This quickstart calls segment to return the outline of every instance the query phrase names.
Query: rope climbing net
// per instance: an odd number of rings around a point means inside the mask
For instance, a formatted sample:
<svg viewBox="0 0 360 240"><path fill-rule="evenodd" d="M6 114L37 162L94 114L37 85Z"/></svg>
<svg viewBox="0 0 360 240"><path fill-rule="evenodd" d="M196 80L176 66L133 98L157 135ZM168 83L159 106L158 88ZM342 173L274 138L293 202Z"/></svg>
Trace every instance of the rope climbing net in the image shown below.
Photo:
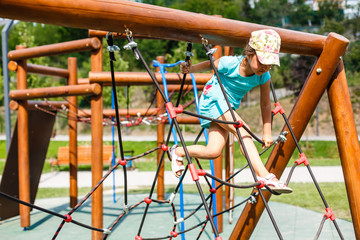
<svg viewBox="0 0 360 240"><path fill-rule="evenodd" d="M223 95L230 110L233 121L224 121L210 118L185 110L180 101L183 95L186 73L182 79L178 97L175 104L170 102L139 50L130 30L126 30L125 34L128 42L123 48L133 51L136 59L141 61L165 103L167 114L162 115L169 120L170 126L165 143L137 156L125 158L121 132L122 121L120 117L114 73L115 52L120 48L114 45L112 32L106 35L109 51L115 114L115 119L110 119L111 125L116 126L120 153L120 158L107 172L83 199L65 215L25 202L1 192L0 195L17 202L63 219L52 238L56 239L65 223L72 223L91 230L103 233L103 239L107 239L124 216L140 205L145 204L144 212L135 239L139 240L152 239L170 239L175 238L179 235L200 228L198 240L209 222L216 240L222 239L217 229L214 218L232 210L247 202L256 205L256 197L260 196L279 239L284 239L263 193L264 188L276 196L280 194L273 191L261 180L256 176L240 132L240 127L247 131L257 142L264 143L240 121L238 121L228 99L214 63L213 53L215 52L206 39L202 39L202 43L218 81ZM227 179L223 180L203 170L199 161L195 157L198 169L190 156L177 119L178 114L184 114L224 124L230 124L235 127L240 146L248 164L237 171ZM105 180L121 164L124 175L124 207L122 213L106 228L96 228L77 221L70 216L83 205ZM156 200L153 196L160 168L163 164L165 155L169 156L169 142L174 127L185 152L187 163L182 176L168 200ZM127 170L126 165L128 161L133 161L161 149L162 151L160 161L152 183L150 192L144 199L134 204L128 204ZM344 238L336 221L335 216L327 202L311 169L309 160L303 152L293 132L284 110L276 96L273 84L269 82L275 103L275 107L272 111L272 119L278 112L282 115L286 125L299 152L300 159L295 161L285 183L289 185L293 172L297 166L304 164L309 172L324 205L326 213L324 214L314 239L319 239L325 220L330 219L333 223L341 240ZM158 236L146 237L141 234L151 203L169 204L172 209L174 224L168 235ZM174 201L185 175L189 173L196 186L202 203L186 216L178 218ZM212 207L216 191L223 186L234 188L245 188L254 189L246 199L223 211L212 215ZM176 231L178 225L184 222L201 209L206 211L206 218L197 224L181 231ZM254 180L252 184L243 185L230 183L230 181L248 166ZM262 151L260 155L275 145L286 140L287 132L282 132L271 146ZM206 197L199 182L200 177L204 177L210 193ZM188 44L185 61L189 62L191 55L191 44ZM65 106L61 109L53 109L67 116L68 110ZM204 130L202 129L193 143L197 143ZM210 183L210 179L219 183L216 188ZM81 122L80 117L76 115L76 120ZM41 111L48 111L38 107Z"/></svg>

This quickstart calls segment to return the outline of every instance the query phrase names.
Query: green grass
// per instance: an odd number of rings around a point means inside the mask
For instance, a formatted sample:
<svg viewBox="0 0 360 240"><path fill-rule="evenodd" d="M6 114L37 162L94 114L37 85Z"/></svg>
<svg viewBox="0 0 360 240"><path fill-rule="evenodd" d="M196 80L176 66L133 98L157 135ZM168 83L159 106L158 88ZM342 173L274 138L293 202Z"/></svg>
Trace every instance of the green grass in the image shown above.
<svg viewBox="0 0 360 240"><path fill-rule="evenodd" d="M280 196L274 196L270 199L273 201L285 203L297 206L319 212L325 213L325 208L323 203L320 197L314 184L312 183L291 183L290 186L294 190L293 194L284 194ZM347 197L346 189L344 183L318 183L321 189L329 206L330 206L334 213L336 217L351 221L350 209Z"/></svg>
<svg viewBox="0 0 360 240"><path fill-rule="evenodd" d="M310 162L311 166L339 166L340 164L339 155L337 151L337 146L336 142L328 141L310 141L306 142L300 142L300 145ZM123 150L133 150L135 156L155 147L156 143L155 141L143 142L128 141L123 143ZM50 161L57 158L58 147L68 146L68 141L51 141L47 153L46 157L48 161L45 162L43 173L51 171ZM156 151L143 158L134 161L134 164L139 171L156 171ZM245 165L246 161L240 152L238 144L235 144L235 168L239 168ZM0 141L0 173L2 173L4 166L4 159L6 158L5 151L5 141ZM289 162L288 166L293 166L294 161L298 159L298 152L296 149L293 155ZM204 169L210 169L210 163L206 160L201 160L201 163ZM261 156L264 163L267 159L271 152L271 148ZM79 170L90 170L90 165L79 166ZM170 166L169 161L165 160L165 169L170 171ZM90 145L92 142L79 142L78 145ZM66 171L70 168L66 166L61 166L60 171ZM260 144L256 144L259 152L263 151ZM111 142L103 142L107 145L111 145ZM108 168L108 166L104 166L104 170ZM199 144L205 144L203 141ZM189 141L187 144L191 144Z"/></svg>
<svg viewBox="0 0 360 240"><path fill-rule="evenodd" d="M39 188L37 194L36 198L38 199L49 198L54 198L65 197L69 196L69 188ZM87 194L91 189L90 188L82 187L83 188L78 188L78 194L79 196L83 196Z"/></svg>

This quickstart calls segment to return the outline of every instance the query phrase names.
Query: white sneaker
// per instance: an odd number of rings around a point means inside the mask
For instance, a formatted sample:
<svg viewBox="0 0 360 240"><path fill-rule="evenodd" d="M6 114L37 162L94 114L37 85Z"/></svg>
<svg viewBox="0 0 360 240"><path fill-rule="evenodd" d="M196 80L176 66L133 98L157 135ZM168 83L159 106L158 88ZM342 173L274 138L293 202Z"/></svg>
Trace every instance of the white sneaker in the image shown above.
<svg viewBox="0 0 360 240"><path fill-rule="evenodd" d="M185 169L184 165L179 165L177 161L183 162L183 157L178 156L175 152L175 150L178 146L179 145L174 145L174 146L170 148L170 152L171 164L172 170L175 176L178 178L182 175L182 173Z"/></svg>
<svg viewBox="0 0 360 240"><path fill-rule="evenodd" d="M258 180L264 181L265 185L267 186L273 191L277 193L291 193L293 190L287 186L284 182L280 181L277 181L273 180L277 177L273 174L271 173L264 177L258 177L257 176ZM263 190L267 190L264 186L262 189Z"/></svg>

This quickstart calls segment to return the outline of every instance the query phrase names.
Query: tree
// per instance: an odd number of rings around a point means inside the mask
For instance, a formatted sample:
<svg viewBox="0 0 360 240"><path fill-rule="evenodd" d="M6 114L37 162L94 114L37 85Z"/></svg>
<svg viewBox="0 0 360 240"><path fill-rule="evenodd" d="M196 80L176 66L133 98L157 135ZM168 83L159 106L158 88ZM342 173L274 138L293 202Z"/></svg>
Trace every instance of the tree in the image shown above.
<svg viewBox="0 0 360 240"><path fill-rule="evenodd" d="M285 0L260 0L254 2L254 7L252 10L251 21L257 23L270 26L283 26L285 19L290 11L292 11L292 5L287 2L289 1Z"/></svg>
<svg viewBox="0 0 360 240"><path fill-rule="evenodd" d="M311 7L309 5L305 4L305 0L298 0L293 2L293 10L288 12L289 16L289 20L291 25L294 26L308 26L313 20L313 16Z"/></svg>
<svg viewBox="0 0 360 240"><path fill-rule="evenodd" d="M344 20L344 17L343 10L341 7L341 1L335 0L323 0L318 3L319 5L319 10L314 12L314 20L315 24L319 25L323 25L326 18L327 19L331 19L335 20L339 22Z"/></svg>
<svg viewBox="0 0 360 240"><path fill-rule="evenodd" d="M360 30L360 3L358 3L358 4L352 7L353 11L353 15L352 18L347 20L348 26L351 32L353 37L355 40L359 40L360 36L359 32Z"/></svg>

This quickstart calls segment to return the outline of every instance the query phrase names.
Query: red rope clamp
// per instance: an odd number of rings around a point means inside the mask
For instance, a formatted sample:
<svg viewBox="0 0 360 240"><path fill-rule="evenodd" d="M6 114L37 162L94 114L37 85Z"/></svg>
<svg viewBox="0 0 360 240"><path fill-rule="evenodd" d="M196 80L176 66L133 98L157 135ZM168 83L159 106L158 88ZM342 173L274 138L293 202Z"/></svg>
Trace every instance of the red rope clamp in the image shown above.
<svg viewBox="0 0 360 240"><path fill-rule="evenodd" d="M142 240L142 237L140 236L135 236L135 240Z"/></svg>
<svg viewBox="0 0 360 240"><path fill-rule="evenodd" d="M260 183L260 185L254 186L258 189L263 188L265 186L265 182L261 180L260 180L255 183Z"/></svg>
<svg viewBox="0 0 360 240"><path fill-rule="evenodd" d="M72 217L68 214L63 215L67 218L63 220L66 221L64 222L68 222L67 223L72 221Z"/></svg>
<svg viewBox="0 0 360 240"><path fill-rule="evenodd" d="M244 123L242 121L238 120L239 121L235 121L239 124L234 124L232 125L236 128L241 128L242 127Z"/></svg>
<svg viewBox="0 0 360 240"><path fill-rule="evenodd" d="M285 112L280 103L278 102L277 102L273 105L275 105L275 107L272 111L273 114L275 115L279 112L282 114L286 113Z"/></svg>
<svg viewBox="0 0 360 240"><path fill-rule="evenodd" d="M128 161L120 159L119 161L118 161L120 165L124 166L128 163L126 162Z"/></svg>
<svg viewBox="0 0 360 240"><path fill-rule="evenodd" d="M325 209L327 213L323 215L325 216L323 217L327 217L325 218L328 219L330 218L332 222L333 221L335 220L335 216L332 211L330 207L329 207Z"/></svg>
<svg viewBox="0 0 360 240"><path fill-rule="evenodd" d="M178 236L178 233L174 231L171 231L170 234L171 235L175 238Z"/></svg>
<svg viewBox="0 0 360 240"><path fill-rule="evenodd" d="M176 118L177 116L176 111L172 103L170 102L168 102L164 105L166 105L166 108L171 119Z"/></svg>
<svg viewBox="0 0 360 240"><path fill-rule="evenodd" d="M176 113L183 113L184 107L181 105L177 106L179 107L174 107Z"/></svg>
<svg viewBox="0 0 360 240"><path fill-rule="evenodd" d="M172 103L170 102L168 102L164 105L166 105L166 108L169 114L171 119L172 119L177 117L177 113L182 113L184 109L185 108L181 105L177 106L179 107L174 107Z"/></svg>
<svg viewBox="0 0 360 240"><path fill-rule="evenodd" d="M168 149L168 145L167 147L164 143L163 145L162 143L161 148L163 151L167 151Z"/></svg>
<svg viewBox="0 0 360 240"><path fill-rule="evenodd" d="M195 163L192 163L188 165L189 167L189 168L193 181L198 181L199 179L198 172L194 164Z"/></svg>
<svg viewBox="0 0 360 240"><path fill-rule="evenodd" d="M209 191L214 194L216 193L216 188L210 188Z"/></svg>
<svg viewBox="0 0 360 240"><path fill-rule="evenodd" d="M300 159L299 159L294 162L298 164L296 165L299 165L303 163L304 163L305 166L309 165L309 160L308 162L307 158L304 153L301 153L300 155L299 153Z"/></svg>
<svg viewBox="0 0 360 240"><path fill-rule="evenodd" d="M147 205L151 204L152 201L153 200L148 197L144 197L146 198L144 199L145 203L149 204Z"/></svg>
<svg viewBox="0 0 360 240"><path fill-rule="evenodd" d="M198 169L200 170L197 170L197 174L200 176L205 176L206 175L206 171L202 169Z"/></svg>

